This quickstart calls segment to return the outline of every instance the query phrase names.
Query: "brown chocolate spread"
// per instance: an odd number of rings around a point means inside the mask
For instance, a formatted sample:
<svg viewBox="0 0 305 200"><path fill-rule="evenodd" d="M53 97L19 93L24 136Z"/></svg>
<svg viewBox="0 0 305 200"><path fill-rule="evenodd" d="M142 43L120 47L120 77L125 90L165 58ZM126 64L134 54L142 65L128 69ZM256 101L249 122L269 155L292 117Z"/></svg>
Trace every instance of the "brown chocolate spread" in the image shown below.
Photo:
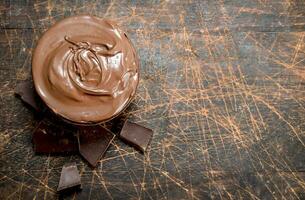
<svg viewBox="0 0 305 200"><path fill-rule="evenodd" d="M139 75L138 74L139 64L136 52L130 41L122 30L112 21L90 16L74 16L58 22L45 32L39 41L34 53L32 63L32 72L36 91L46 104L56 113L72 122L81 123L95 123L105 121L114 117L127 107L134 95L138 84Z"/></svg>

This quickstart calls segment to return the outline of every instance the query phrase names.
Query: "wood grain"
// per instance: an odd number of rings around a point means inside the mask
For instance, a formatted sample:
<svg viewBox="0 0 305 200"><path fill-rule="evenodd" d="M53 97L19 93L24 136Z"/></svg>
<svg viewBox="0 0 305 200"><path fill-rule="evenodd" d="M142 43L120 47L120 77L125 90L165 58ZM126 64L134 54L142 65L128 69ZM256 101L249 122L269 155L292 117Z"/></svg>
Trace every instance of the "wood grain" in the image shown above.
<svg viewBox="0 0 305 200"><path fill-rule="evenodd" d="M59 1L33 1L5 0L0 2L0 114L0 199L53 199L60 198L56 192L62 166L68 162L76 162L81 175L83 192L62 196L67 199L305 199L305 47L304 43L305 27L305 0L242 0L130 1L89 1L83 0ZM124 117L153 129L155 134L147 153L143 155L116 138L106 155L100 162L97 169L93 170L77 155L64 156L34 155L31 142L31 134L39 121L38 117L14 96L14 88L19 81L31 79L31 56L37 42L42 33L59 19L76 14L90 14L116 20L128 34L136 47L141 63L141 79L135 100L122 117L104 125L114 133L118 133Z"/></svg>

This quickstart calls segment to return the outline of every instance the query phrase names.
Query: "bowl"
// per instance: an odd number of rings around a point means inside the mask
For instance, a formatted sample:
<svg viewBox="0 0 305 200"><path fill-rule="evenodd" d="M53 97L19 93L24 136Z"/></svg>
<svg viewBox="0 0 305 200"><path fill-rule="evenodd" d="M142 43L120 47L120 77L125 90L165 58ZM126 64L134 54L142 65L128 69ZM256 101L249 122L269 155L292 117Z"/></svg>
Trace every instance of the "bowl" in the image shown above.
<svg viewBox="0 0 305 200"><path fill-rule="evenodd" d="M133 45L127 36L114 21L91 16L82 15L70 17L57 22L42 35L34 51L32 61L32 74L35 87L38 94L47 106L57 115L70 122L78 124L93 124L105 122L117 116L124 111L134 98L139 81L139 62L137 54Z"/></svg>

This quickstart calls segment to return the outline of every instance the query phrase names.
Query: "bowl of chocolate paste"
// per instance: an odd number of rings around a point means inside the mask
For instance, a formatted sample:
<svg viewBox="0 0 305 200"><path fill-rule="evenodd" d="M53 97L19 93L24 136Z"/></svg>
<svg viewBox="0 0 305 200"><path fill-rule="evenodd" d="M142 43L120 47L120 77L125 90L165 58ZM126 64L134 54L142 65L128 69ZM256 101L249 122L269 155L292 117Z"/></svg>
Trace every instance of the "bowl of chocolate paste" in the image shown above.
<svg viewBox="0 0 305 200"><path fill-rule="evenodd" d="M88 124L104 122L118 116L130 103L135 95L139 79L139 62L137 54L134 47L124 31L123 32L114 21L91 16L74 16L62 20L54 24L51 28L47 30L39 40L33 55L32 64L32 72L35 88L38 94L44 102L54 113L71 122L83 124Z"/></svg>

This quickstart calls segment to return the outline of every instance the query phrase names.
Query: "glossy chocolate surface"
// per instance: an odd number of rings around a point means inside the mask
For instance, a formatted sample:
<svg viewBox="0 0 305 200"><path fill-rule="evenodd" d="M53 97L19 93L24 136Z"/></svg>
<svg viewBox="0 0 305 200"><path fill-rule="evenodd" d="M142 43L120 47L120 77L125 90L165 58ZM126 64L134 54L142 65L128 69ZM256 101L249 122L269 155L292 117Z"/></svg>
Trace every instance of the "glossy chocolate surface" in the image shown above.
<svg viewBox="0 0 305 200"><path fill-rule="evenodd" d="M37 92L44 101L54 112L67 119L73 122L82 123L95 123L105 121L112 118L120 113L129 104L135 93L138 83L138 72L139 64L135 50L124 32L112 21L90 16L75 16L59 21L46 32L39 41L34 53L32 64L32 70L35 87Z"/></svg>
<svg viewBox="0 0 305 200"><path fill-rule="evenodd" d="M144 153L146 150L151 140L153 135L153 131L152 130L142 126L138 124L127 121L126 121L120 133L120 138L124 140L126 142L135 147L139 150Z"/></svg>
<svg viewBox="0 0 305 200"><path fill-rule="evenodd" d="M71 163L63 166L61 173L59 184L57 190L59 192L72 188L77 187L81 187L81 180L80 176L76 163Z"/></svg>
<svg viewBox="0 0 305 200"><path fill-rule="evenodd" d="M41 121L33 133L32 142L33 140L34 151L37 153L62 153L77 152L78 148L77 137L74 136L74 132L71 130L67 128L65 128L61 126L56 126L55 124L47 122L48 121Z"/></svg>
<svg viewBox="0 0 305 200"><path fill-rule="evenodd" d="M24 102L30 106L36 111L39 112L43 110L40 99L36 93L33 83L30 81L24 81L22 82L17 84L17 85L15 89L15 94L21 98L23 102Z"/></svg>
<svg viewBox="0 0 305 200"><path fill-rule="evenodd" d="M92 167L96 167L98 162L103 156L106 152L110 144L114 137L114 135L104 128L100 126L86 126L80 128L78 136L79 150L80 153L84 159L88 161L88 162Z"/></svg>

